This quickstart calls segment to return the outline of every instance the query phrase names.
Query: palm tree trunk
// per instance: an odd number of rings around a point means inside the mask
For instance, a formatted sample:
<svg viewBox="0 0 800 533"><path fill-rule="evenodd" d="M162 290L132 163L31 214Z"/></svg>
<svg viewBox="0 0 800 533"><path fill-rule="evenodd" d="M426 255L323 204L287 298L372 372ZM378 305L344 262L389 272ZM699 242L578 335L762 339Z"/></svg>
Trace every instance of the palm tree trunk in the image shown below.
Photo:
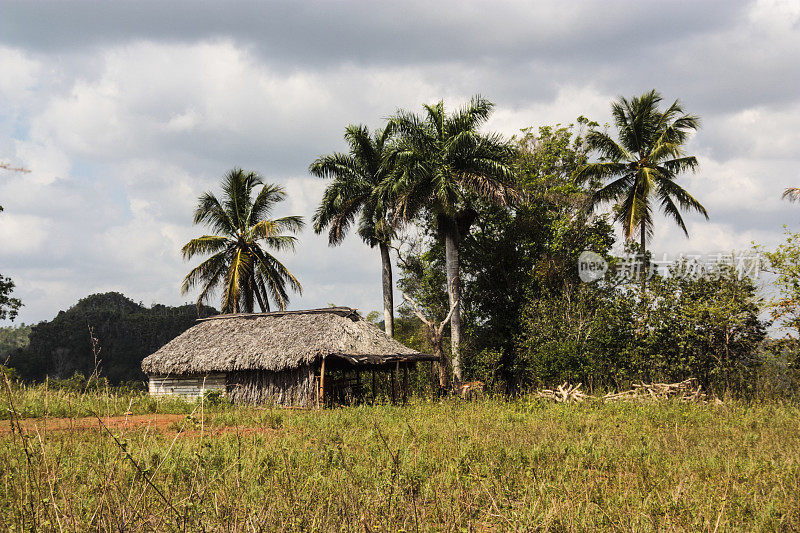
<svg viewBox="0 0 800 533"><path fill-rule="evenodd" d="M460 356L460 344L462 329L460 310L460 299L461 293L459 263L459 238L457 226L453 223L448 225L444 232L445 242L445 257L449 302L451 307L456 303L451 319L451 358L454 378L457 383L462 382L462 374Z"/></svg>
<svg viewBox="0 0 800 533"><path fill-rule="evenodd" d="M252 272L247 274L245 291L243 295L244 301L244 313L253 313L254 309L254 294L256 289L255 284L254 276Z"/></svg>
<svg viewBox="0 0 800 533"><path fill-rule="evenodd" d="M392 268L388 245L383 242L379 243L382 263L382 283L383 297L385 332L388 336L393 337L393 295Z"/></svg>
<svg viewBox="0 0 800 533"><path fill-rule="evenodd" d="M641 271L641 281L642 291L644 291L646 286L647 276L649 264L648 263L646 253L646 227L643 220L641 224L640 246L642 258Z"/></svg>

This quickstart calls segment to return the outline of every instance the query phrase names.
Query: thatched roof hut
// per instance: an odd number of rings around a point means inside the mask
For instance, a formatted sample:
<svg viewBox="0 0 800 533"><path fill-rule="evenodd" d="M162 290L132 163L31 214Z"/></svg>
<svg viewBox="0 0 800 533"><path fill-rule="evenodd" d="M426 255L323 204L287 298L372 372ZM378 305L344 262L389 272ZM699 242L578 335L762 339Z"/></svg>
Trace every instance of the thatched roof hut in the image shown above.
<svg viewBox="0 0 800 533"><path fill-rule="evenodd" d="M307 406L318 403L318 397L325 398L324 381L325 369L342 371L375 370L398 370L420 361L433 360L433 356L419 353L390 338L374 325L360 317L353 308L334 307L322 309L248 314L223 315L198 320L197 324L142 361L142 369L150 378L151 394L180 394L197 395L208 389L224 389L235 402L272 402L288 405Z"/></svg>

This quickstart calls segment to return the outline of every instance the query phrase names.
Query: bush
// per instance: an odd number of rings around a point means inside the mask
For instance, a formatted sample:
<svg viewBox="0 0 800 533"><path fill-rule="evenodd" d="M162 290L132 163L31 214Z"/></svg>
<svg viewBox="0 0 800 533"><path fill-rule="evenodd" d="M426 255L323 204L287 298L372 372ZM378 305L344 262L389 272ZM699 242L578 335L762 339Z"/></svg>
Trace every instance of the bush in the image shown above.
<svg viewBox="0 0 800 533"><path fill-rule="evenodd" d="M215 406L220 405L226 402L227 400L223 394L223 392L219 390L206 390L203 396L203 400L204 404L211 406Z"/></svg>

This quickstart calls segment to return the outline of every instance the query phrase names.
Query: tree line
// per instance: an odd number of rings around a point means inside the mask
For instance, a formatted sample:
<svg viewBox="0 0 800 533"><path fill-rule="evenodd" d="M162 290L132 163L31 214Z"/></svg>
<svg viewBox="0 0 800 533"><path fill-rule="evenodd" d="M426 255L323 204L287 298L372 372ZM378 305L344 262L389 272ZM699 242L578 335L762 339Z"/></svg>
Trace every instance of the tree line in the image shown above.
<svg viewBox="0 0 800 533"><path fill-rule="evenodd" d="M605 280L585 284L576 269L579 253L592 250L613 266L614 224L621 228L627 251L639 255L649 270L648 246L657 210L662 212L688 237L684 212L709 216L702 204L677 182L684 173L698 171L698 159L684 151L689 136L700 127L699 117L686 112L677 100L666 106L656 90L611 102L613 124L604 127L581 116L575 124L525 129L511 139L484 129L494 105L480 95L452 111L442 101L422 107L421 113L399 110L374 132L363 125L347 125L344 136L348 151L323 154L311 163L308 172L329 182L311 221L316 234L326 232L330 246L339 245L351 230L380 254L384 311L379 323L387 333L416 348L442 354L436 370L441 385L478 378L508 392L564 379L611 387L635 379L677 379L692 375L708 386L747 389L768 359L786 375L798 353L794 336L778 342L766 341L767 321L760 319L765 305L755 283L723 265L715 275L692 278L657 274L649 282L644 274L623 284ZM302 292L300 281L280 261L279 254L293 251L304 222L301 216L273 217L274 209L287 197L283 187L267 183L255 172L234 168L221 180L222 195L207 191L198 200L193 220L211 231L188 242L182 249L184 259L204 258L183 280L182 293L199 289L198 307L219 296L221 313L285 310L292 292ZM790 233L784 246L765 255L767 265L777 273L782 299L771 306L773 320L798 331L797 252L799 241ZM395 283L405 296L396 318L394 296ZM788 188L783 196L796 200L798 189ZM392 254L400 270L394 280Z"/></svg>
<svg viewBox="0 0 800 533"><path fill-rule="evenodd" d="M500 383L507 390L562 379L597 381L599 385L613 385L621 380L676 378L692 373L708 386L746 382L742 369L755 369L768 324L759 318L762 306L755 284L724 268L719 276L681 281L659 274L649 283L644 273L635 280L639 287L607 283L583 284L576 275L577 254L589 249L613 264L614 224L620 225L627 249L640 256L649 272L648 246L657 210L673 221L688 238L685 211L709 216L703 204L677 182L683 174L698 171L698 159L684 150L689 136L699 128L700 118L685 111L678 100L666 105L656 90L630 98L620 98L611 105L613 125L605 127L581 117L574 126L528 129L512 138L483 130L494 104L478 95L456 110L447 110L443 101L424 106L419 114L400 109L374 132L363 125L347 125L344 136L348 150L319 156L309 167L310 174L330 181L312 220L315 233L327 232L329 244L336 247L352 229L364 243L381 254L384 331L418 348L442 354L437 373L442 384L477 377ZM252 311L257 300L261 310L286 307L289 290L301 291L300 283L268 251L292 250L296 241L291 235L303 226L300 217L270 220L263 194L277 202L283 199L283 189L263 184L259 176L235 168L223 181L223 198L206 193L198 203L194 222L207 223L220 234L192 240L184 249L185 257L207 252L215 254L186 276L184 290L200 285L199 303L221 288L223 312ZM398 285L407 300L399 307L404 327L396 328L392 253L400 266ZM448 318L449 332L433 326ZM449 350L438 345L449 336ZM794 188L784 194L794 199Z"/></svg>

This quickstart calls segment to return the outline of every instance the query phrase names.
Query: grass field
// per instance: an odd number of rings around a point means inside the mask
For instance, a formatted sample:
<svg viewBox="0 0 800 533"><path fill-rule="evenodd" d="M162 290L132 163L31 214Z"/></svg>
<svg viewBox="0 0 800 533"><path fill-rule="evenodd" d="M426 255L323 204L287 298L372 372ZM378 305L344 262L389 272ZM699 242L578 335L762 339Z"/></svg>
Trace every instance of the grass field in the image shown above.
<svg viewBox="0 0 800 533"><path fill-rule="evenodd" d="M426 530L657 531L800 531L800 408L790 405L766 404L704 406L669 403L654 405L610 404L556 405L533 400L458 402L413 402L405 407L367 406L318 411L242 408L153 401L135 394L104 402L96 396L61 393L53 413L33 407L42 403L18 390L20 407L29 406L21 432L0 432L0 530L221 530L225 531L310 530L409 531ZM138 416L103 429L97 419L67 429L49 416L85 415L95 404L102 414L140 413L167 412L174 414Z"/></svg>

